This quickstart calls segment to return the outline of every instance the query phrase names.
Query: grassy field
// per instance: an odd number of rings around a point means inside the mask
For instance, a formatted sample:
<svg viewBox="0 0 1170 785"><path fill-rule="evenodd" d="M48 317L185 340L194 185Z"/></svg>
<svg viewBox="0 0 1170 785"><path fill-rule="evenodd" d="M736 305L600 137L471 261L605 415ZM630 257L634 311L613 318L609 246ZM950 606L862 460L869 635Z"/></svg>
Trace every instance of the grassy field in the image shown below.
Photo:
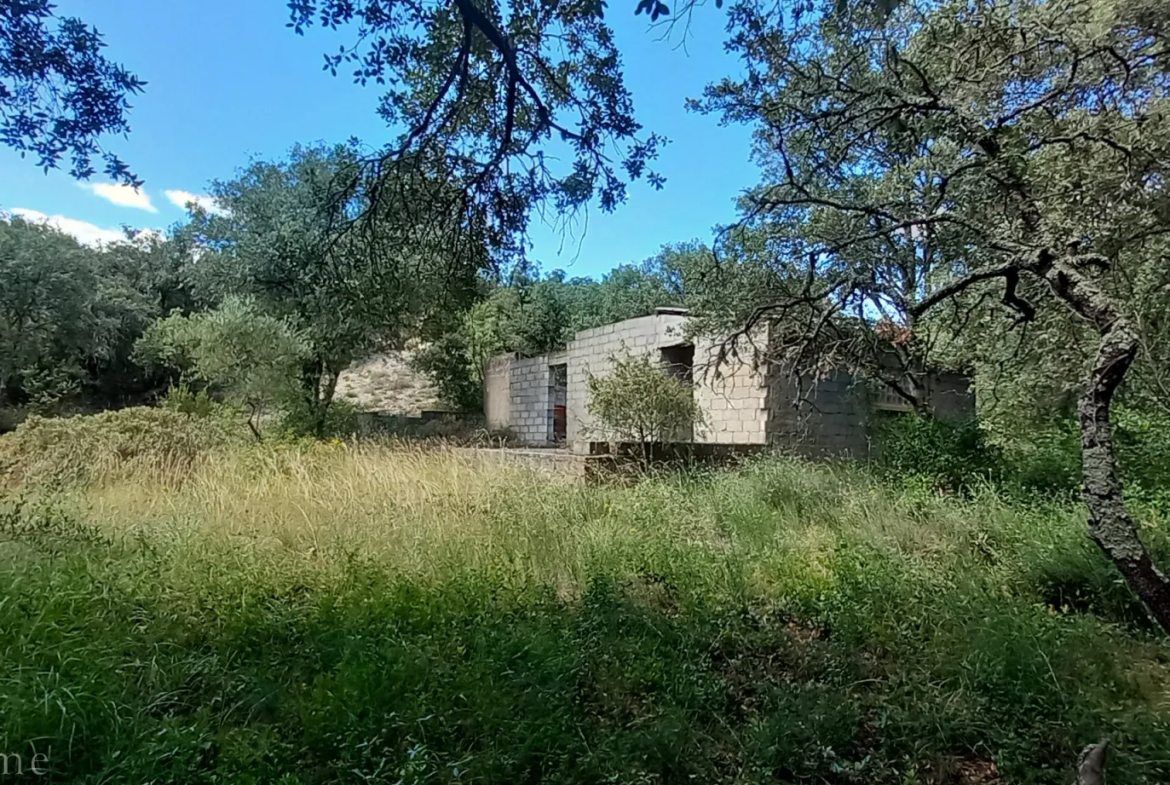
<svg viewBox="0 0 1170 785"><path fill-rule="evenodd" d="M664 477L629 487L594 487L446 453L338 443L314 446L244 446L186 461L142 461L77 482L11 484L0 506L0 753L47 754L52 782L127 783L878 783L1069 783L1079 748L1105 737L1112 742L1111 781L1135 785L1170 782L1170 653L1083 534L1083 514L1075 508L1009 506L990 492L969 500L880 487L859 472L770 459L739 472ZM1167 554L1165 524L1148 519L1150 541Z"/></svg>

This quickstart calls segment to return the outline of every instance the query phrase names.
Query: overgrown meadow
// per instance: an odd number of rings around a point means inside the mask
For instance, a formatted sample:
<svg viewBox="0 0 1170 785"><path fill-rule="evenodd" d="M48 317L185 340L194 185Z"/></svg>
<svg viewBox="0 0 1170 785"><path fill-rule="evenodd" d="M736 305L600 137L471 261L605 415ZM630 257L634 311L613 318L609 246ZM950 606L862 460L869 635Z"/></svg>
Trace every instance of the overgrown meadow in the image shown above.
<svg viewBox="0 0 1170 785"><path fill-rule="evenodd" d="M1110 781L1135 785L1170 782L1170 649L1084 533L1084 510L1066 503L1010 503L988 488L961 497L873 479L859 470L769 459L732 471L667 475L628 485L590 486L565 476L501 465L484 454L383 443L252 444L221 439L210 423L155 409L86 420L33 421L0 442L0 752L49 757L48 782L126 783L858 783L1069 783L1081 747L1108 737ZM1165 520L1144 514L1145 536L1163 559L1170 550ZM96 428L75 441L61 435L71 428Z"/></svg>

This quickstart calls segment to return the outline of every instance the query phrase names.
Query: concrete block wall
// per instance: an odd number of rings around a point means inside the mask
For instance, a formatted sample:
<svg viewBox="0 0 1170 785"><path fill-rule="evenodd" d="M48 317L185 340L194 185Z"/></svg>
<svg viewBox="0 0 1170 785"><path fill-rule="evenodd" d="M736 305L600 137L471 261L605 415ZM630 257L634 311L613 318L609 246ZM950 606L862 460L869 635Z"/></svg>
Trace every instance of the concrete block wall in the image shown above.
<svg viewBox="0 0 1170 785"><path fill-rule="evenodd" d="M821 379L804 379L800 387L792 377L773 367L768 374L769 400L768 441L782 451L811 458L829 457L868 458L870 451L870 412L865 389L846 371L836 371Z"/></svg>
<svg viewBox="0 0 1170 785"><path fill-rule="evenodd" d="M718 342L708 338L696 339L694 376L696 400L705 422L695 428L695 441L705 443L748 444L763 444L767 442L768 406L768 391L764 374L760 371L746 344L741 355L718 364Z"/></svg>
<svg viewBox="0 0 1170 785"><path fill-rule="evenodd" d="M545 445L549 443L552 431L552 410L549 398L549 358L547 354L534 357L514 359L511 364L510 375L510 429L520 442L527 445Z"/></svg>
<svg viewBox="0 0 1170 785"><path fill-rule="evenodd" d="M588 441L603 441L617 437L601 430L588 413L589 396L588 379L590 375L603 377L612 369L612 357L635 356L655 353L663 347L683 343L682 327L686 320L684 316L673 314L656 314L615 323L580 332L568 346L568 367L567 442L578 452L587 451Z"/></svg>
<svg viewBox="0 0 1170 785"><path fill-rule="evenodd" d="M710 444L771 445L777 449L811 457L840 456L864 459L873 451L871 403L864 386L846 371L837 371L822 379L806 380L799 392L796 382L777 367L760 364L750 347L767 345L764 336L752 336L757 340L744 343L740 358L730 358L715 368L718 341L700 338L695 341L694 394L706 421L695 429L695 441ZM549 445L553 429L549 365L567 364L566 417L567 442L576 452L587 453L588 443L619 438L600 429L589 415L589 375L604 376L611 370L613 357L648 354L657 357L660 349L684 343L685 315L662 313L581 331L563 353L527 358L503 355L492 360L485 382L485 411L491 428L505 423L523 444ZM960 421L975 418L974 397L966 375L941 373L929 377L930 404L941 419Z"/></svg>
<svg viewBox="0 0 1170 785"><path fill-rule="evenodd" d="M503 430L511 427L511 370L515 356L514 352L493 357L489 362L485 372L484 387L484 411L487 427L492 430Z"/></svg>
<svg viewBox="0 0 1170 785"><path fill-rule="evenodd" d="M943 421L959 424L974 422L976 416L975 396L971 384L971 378L964 374L955 372L940 372L928 376L927 383L929 405L936 417Z"/></svg>

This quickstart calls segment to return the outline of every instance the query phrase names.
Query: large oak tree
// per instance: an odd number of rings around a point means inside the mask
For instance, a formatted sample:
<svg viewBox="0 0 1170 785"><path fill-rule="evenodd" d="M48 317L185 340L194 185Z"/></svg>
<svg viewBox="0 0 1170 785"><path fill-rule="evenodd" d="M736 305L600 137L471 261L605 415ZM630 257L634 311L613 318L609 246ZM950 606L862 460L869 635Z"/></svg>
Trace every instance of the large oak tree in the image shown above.
<svg viewBox="0 0 1170 785"><path fill-rule="evenodd" d="M708 88L704 106L730 120L754 123L768 179L747 200L746 224L789 227L801 253L774 256L782 285L755 304L747 320L780 324L773 350L794 363L797 374L823 367L823 347L840 347L835 334L866 331L897 345L914 347L942 328L961 332L993 302L1021 326L1054 312L1075 315L1095 337L1092 357L1083 369L1073 362L1060 373L1083 378L1078 406L1090 534L1163 627L1170 632L1170 583L1152 561L1123 499L1110 422L1111 404L1138 353L1141 336L1118 276L1132 281L1164 259L1162 236L1170 230L1170 39L1170 7L1156 0L974 0L902 2L889 16L860 8L844 14L837 4L813 1L788 9L756 0L744 0L730 9L730 42L746 64L746 75Z"/></svg>

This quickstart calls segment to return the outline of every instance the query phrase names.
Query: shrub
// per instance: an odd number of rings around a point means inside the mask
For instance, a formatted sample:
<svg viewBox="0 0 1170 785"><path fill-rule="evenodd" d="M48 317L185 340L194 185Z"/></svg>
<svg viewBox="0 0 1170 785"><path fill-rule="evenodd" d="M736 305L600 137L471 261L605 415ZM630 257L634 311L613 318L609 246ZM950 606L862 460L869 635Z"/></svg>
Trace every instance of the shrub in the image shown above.
<svg viewBox="0 0 1170 785"><path fill-rule="evenodd" d="M204 389L193 390L184 382L169 389L159 402L161 407L168 410L199 417L208 417L223 412L223 406L218 402Z"/></svg>
<svg viewBox="0 0 1170 785"><path fill-rule="evenodd" d="M136 407L92 415L63 418L29 417L13 432L0 437L0 487L24 484L56 486L88 483L145 469L169 471L186 468L214 449L240 439L244 433L239 427L221 417L199 417L163 408Z"/></svg>
<svg viewBox="0 0 1170 785"><path fill-rule="evenodd" d="M878 465L883 474L928 482L937 488L953 491L970 490L973 486L998 478L1002 464L1002 454L986 442L975 423L955 425L932 418L912 414L883 417L878 429L879 437Z"/></svg>
<svg viewBox="0 0 1170 785"><path fill-rule="evenodd" d="M692 386L669 374L663 367L648 356L614 358L611 373L604 377L589 376L588 385L590 396L589 411L602 427L598 431L623 440L646 443L668 441L702 423L702 416L694 397Z"/></svg>
<svg viewBox="0 0 1170 785"><path fill-rule="evenodd" d="M310 408L307 402L302 399L297 399L287 404L279 423L279 430L285 437L298 437L312 435L322 439L345 438L355 435L358 429L357 421L359 410L355 405L346 401L334 399L323 414Z"/></svg>

